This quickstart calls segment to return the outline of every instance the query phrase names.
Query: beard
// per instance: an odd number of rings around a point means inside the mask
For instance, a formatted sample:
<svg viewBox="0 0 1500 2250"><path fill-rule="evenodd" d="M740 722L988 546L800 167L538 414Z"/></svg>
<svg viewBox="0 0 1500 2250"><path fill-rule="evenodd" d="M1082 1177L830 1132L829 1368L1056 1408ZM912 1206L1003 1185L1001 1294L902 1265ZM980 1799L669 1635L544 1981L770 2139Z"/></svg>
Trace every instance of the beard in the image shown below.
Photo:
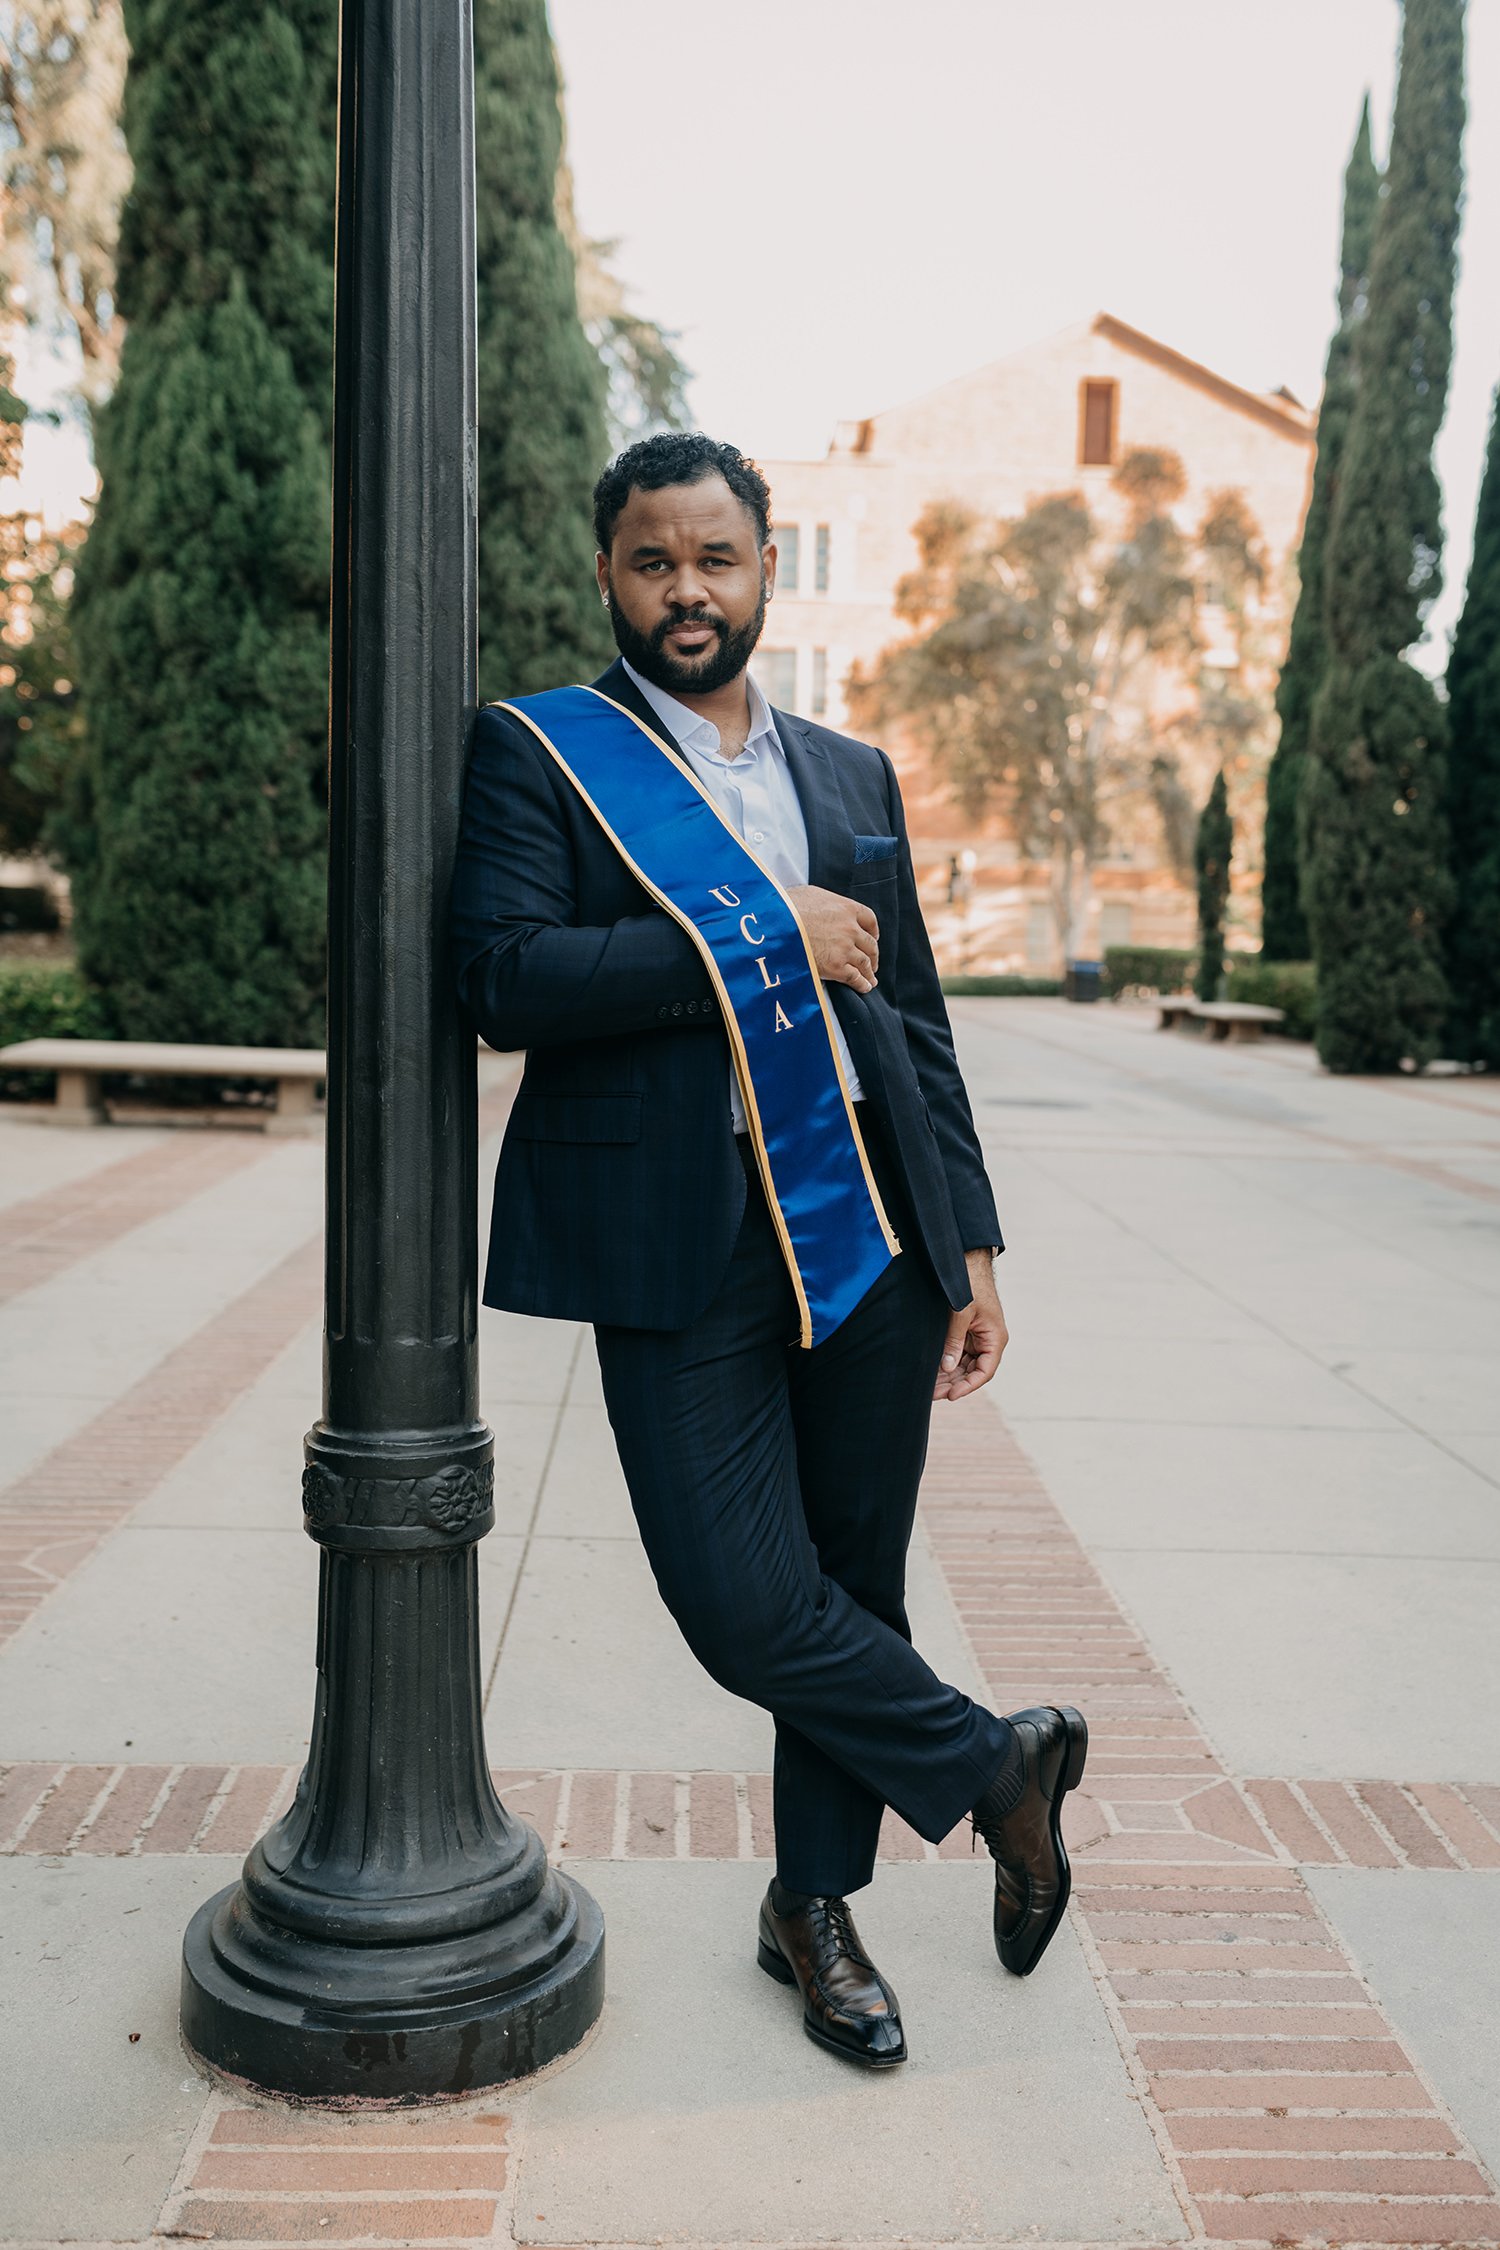
<svg viewBox="0 0 1500 2250"><path fill-rule="evenodd" d="M650 683L670 694L709 694L727 685L745 669L763 630L768 595L763 579L758 605L751 619L738 630L700 607L667 617L648 635L637 630L611 597L607 606L619 653ZM705 624L717 635L717 646L695 660L681 661L664 646L669 633L685 622Z"/></svg>

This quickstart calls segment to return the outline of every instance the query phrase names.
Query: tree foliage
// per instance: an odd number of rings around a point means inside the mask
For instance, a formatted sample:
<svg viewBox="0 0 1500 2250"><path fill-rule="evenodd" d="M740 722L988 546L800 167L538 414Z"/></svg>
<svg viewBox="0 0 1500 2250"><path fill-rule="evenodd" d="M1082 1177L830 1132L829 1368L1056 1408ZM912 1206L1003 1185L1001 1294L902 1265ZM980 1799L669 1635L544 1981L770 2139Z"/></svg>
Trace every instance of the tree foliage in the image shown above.
<svg viewBox="0 0 1500 2250"><path fill-rule="evenodd" d="M1275 699L1281 734L1267 775L1262 913L1262 952L1271 960L1307 960L1311 942L1301 899L1297 819L1314 698L1326 665L1327 641L1324 619L1326 548L1356 389L1356 335L1364 316L1380 178L1371 147L1369 104L1366 98L1345 175L1337 323L1327 354L1313 481L1298 559L1299 594Z"/></svg>
<svg viewBox="0 0 1500 2250"><path fill-rule="evenodd" d="M1199 946L1194 989L1200 999L1211 1001L1218 999L1225 968L1225 917L1229 896L1233 833L1225 774L1220 766L1199 821L1195 843Z"/></svg>
<svg viewBox="0 0 1500 2250"><path fill-rule="evenodd" d="M332 246L334 19L321 0L132 1L125 120L135 179L121 222L119 292L128 327L117 388L96 425L102 493L79 571L73 628L90 732L71 837L80 960L127 1036L298 1045L317 1042L321 1023Z"/></svg>
<svg viewBox="0 0 1500 2250"><path fill-rule="evenodd" d="M1454 636L1448 671L1449 793L1455 902L1448 933L1447 970L1452 994L1449 1051L1458 1058L1500 1069L1500 397L1497 393L1476 519L1473 550L1464 608Z"/></svg>
<svg viewBox="0 0 1500 2250"><path fill-rule="evenodd" d="M1451 894L1444 794L1445 712L1431 683L1407 658L1441 586L1440 494L1431 456L1447 396L1464 114L1462 0L1407 0L1388 172L1371 257L1368 310L1357 339L1357 391L1350 419L1324 565L1327 664L1314 703L1307 770L1300 800L1304 900L1318 969L1320 1055L1335 1070L1389 1070L1436 1054L1448 1009L1441 940Z"/></svg>
<svg viewBox="0 0 1500 2250"><path fill-rule="evenodd" d="M557 219L562 130L557 73L544 0L477 0L475 20L479 315L480 693L484 700L587 678L610 658L614 644L594 585L590 495L606 450L603 369L579 321L573 260Z"/></svg>
<svg viewBox="0 0 1500 2250"><path fill-rule="evenodd" d="M130 167L118 118L128 50L120 0L0 0L0 233L13 284L28 319L52 328L71 324L82 356L84 393L94 398L106 394L116 375L121 332L115 305L117 232Z"/></svg>
<svg viewBox="0 0 1500 2250"><path fill-rule="evenodd" d="M1082 944L1094 869L1126 816L1154 805L1171 862L1190 873L1197 813L1181 772L1184 751L1223 763L1266 718L1238 675L1239 639L1230 664L1206 665L1198 631L1199 610L1210 601L1230 637L1241 636L1263 569L1256 528L1238 494L1214 494L1195 538L1182 531L1173 513L1186 488L1181 465L1173 455L1140 448L1126 455L1115 475L1108 525L1099 523L1078 493L1045 495L1014 521L990 525L954 503L935 504L916 524L920 567L898 587L897 610L914 635L886 651L870 676L850 683L859 717L874 724L906 723L919 731L968 813L1002 810L1024 852L1051 863L1053 911L1064 950L1075 954ZM1175 682L1176 719L1163 720L1154 694L1167 678Z"/></svg>

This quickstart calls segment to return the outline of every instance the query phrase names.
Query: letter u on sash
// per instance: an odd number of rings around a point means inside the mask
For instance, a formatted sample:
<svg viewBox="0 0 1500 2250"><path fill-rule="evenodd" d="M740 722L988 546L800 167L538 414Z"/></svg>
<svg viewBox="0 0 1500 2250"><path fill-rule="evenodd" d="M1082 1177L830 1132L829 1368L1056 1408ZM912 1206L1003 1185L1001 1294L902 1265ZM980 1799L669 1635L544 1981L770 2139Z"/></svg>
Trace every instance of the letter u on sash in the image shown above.
<svg viewBox="0 0 1500 2250"><path fill-rule="evenodd" d="M836 1049L828 1001L805 933L791 902L726 821L696 778L662 738L629 711L595 689L574 686L499 704L528 728L559 767L632 873L695 943L718 995L762 1181L797 1299L804 1347L822 1343L854 1309L900 1249L875 1185Z"/></svg>

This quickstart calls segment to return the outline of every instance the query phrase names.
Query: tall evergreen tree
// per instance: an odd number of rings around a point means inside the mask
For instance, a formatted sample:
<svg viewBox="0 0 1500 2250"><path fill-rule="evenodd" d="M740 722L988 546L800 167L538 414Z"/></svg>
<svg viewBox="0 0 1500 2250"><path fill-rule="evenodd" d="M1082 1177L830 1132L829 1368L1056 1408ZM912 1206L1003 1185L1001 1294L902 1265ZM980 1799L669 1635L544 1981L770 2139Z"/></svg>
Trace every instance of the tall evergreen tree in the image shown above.
<svg viewBox="0 0 1500 2250"><path fill-rule="evenodd" d="M1431 682L1405 658L1441 585L1440 493L1431 457L1447 396L1463 126L1463 0L1405 0L1400 72L1385 193L1376 224L1366 317L1357 342L1358 385L1324 564L1329 659L1314 704L1307 768L1300 800L1303 889L1319 979L1318 1049L1326 1066L1337 1071L1387 1070L1435 1056L1448 1010L1441 940L1451 892L1444 794L1445 713Z"/></svg>
<svg viewBox="0 0 1500 2250"><path fill-rule="evenodd" d="M604 370L579 321L573 256L558 224L556 201L562 130L557 73L544 0L475 0L478 323L480 695L487 699L590 677L613 653L613 640L594 585L590 492L606 455Z"/></svg>
<svg viewBox="0 0 1500 2250"><path fill-rule="evenodd" d="M1476 519L1473 552L1464 607L1454 638L1447 677L1449 696L1449 798L1456 897L1448 935L1447 966L1453 1001L1449 1046L1455 1057L1500 1069L1500 396L1497 392Z"/></svg>
<svg viewBox="0 0 1500 2250"><path fill-rule="evenodd" d="M1311 943L1300 895L1297 816L1313 701L1325 666L1327 647L1324 617L1326 545L1355 391L1355 334L1364 313L1380 175L1372 154L1368 97L1345 174L1337 325L1327 353L1313 480L1298 559L1300 589L1275 700L1281 733L1267 774L1262 905L1262 953L1269 960L1307 960Z"/></svg>
<svg viewBox="0 0 1500 2250"><path fill-rule="evenodd" d="M118 385L96 430L101 499L79 572L73 631L89 729L82 812L73 837L80 960L127 1036L305 1044L321 1035L328 580L335 18L324 0L129 0L125 127L135 179L122 216L118 295L128 326Z"/></svg>
<svg viewBox="0 0 1500 2250"><path fill-rule="evenodd" d="M1197 880L1199 953L1195 989L1200 1000L1218 1000L1225 962L1224 924L1229 895L1233 834L1224 768L1219 768L1199 822L1194 853Z"/></svg>

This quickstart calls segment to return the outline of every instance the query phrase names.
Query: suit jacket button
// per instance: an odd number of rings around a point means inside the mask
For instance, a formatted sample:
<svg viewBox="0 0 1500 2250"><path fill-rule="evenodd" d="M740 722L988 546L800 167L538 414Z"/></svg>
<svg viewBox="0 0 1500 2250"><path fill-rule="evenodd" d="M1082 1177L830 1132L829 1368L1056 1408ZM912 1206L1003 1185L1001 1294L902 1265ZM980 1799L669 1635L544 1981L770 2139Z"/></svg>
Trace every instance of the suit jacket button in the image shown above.
<svg viewBox="0 0 1500 2250"><path fill-rule="evenodd" d="M670 1013L674 1017L681 1017L684 1012L684 1004L680 1001L672 1004Z"/></svg>
<svg viewBox="0 0 1500 2250"><path fill-rule="evenodd" d="M698 1003L690 999L686 1004L686 1012L690 1015L698 1013Z"/></svg>
<svg viewBox="0 0 1500 2250"><path fill-rule="evenodd" d="M657 1009L657 1019L660 1021L668 1020L670 1013L670 1008L664 1005Z"/></svg>

